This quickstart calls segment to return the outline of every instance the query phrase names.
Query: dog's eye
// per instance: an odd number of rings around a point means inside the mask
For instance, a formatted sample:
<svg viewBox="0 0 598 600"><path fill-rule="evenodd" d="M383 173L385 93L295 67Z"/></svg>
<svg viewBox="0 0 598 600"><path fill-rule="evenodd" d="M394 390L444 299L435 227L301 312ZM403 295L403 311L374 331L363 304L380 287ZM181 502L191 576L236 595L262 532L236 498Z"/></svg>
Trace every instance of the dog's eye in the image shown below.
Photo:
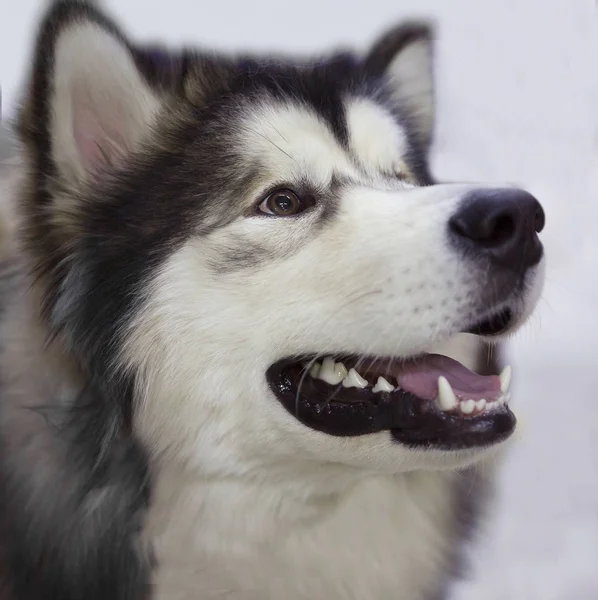
<svg viewBox="0 0 598 600"><path fill-rule="evenodd" d="M272 193L262 201L258 207L260 211L269 215L281 217L293 216L301 212L307 208L308 204L303 200L294 192L287 189L279 190Z"/></svg>

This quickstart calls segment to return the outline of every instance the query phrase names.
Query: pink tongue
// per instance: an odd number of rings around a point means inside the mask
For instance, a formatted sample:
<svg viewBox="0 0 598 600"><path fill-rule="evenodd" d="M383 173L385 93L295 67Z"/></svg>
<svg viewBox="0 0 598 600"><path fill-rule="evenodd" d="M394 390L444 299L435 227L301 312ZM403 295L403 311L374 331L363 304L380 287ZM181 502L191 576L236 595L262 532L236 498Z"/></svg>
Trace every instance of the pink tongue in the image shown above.
<svg viewBox="0 0 598 600"><path fill-rule="evenodd" d="M401 371L397 377L400 387L409 392L423 399L434 400L438 395L438 379L441 375L445 377L451 385L458 399L469 399L478 400L483 398L490 402L497 399L501 392L500 387L500 379L497 375L489 376L481 376L471 371L459 362L445 356L431 354L423 357L412 364L407 364L401 367Z"/></svg>

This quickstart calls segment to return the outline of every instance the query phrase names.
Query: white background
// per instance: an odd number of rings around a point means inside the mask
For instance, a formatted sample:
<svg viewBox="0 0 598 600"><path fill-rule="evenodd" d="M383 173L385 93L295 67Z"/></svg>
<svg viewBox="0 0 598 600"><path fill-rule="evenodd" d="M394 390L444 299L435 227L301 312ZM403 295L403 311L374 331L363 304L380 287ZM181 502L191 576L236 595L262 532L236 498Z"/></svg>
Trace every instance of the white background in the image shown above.
<svg viewBox="0 0 598 600"><path fill-rule="evenodd" d="M348 45L362 48L386 27L406 16L433 15L438 23L438 129L433 165L437 177L519 183L540 197L547 211L546 245L549 262L547 287L537 315L509 348L515 372L516 410L522 426L504 465L494 516L472 553L473 578L455 589L454 600L597 600L598 592L598 344L594 340L598 331L598 156L596 149L598 110L598 51L594 0L367 0L235 1L181 0L108 0L104 2L136 38L209 45L225 49L254 49L301 52ZM0 81L3 91L3 113L12 116L27 59L40 0L0 0Z"/></svg>

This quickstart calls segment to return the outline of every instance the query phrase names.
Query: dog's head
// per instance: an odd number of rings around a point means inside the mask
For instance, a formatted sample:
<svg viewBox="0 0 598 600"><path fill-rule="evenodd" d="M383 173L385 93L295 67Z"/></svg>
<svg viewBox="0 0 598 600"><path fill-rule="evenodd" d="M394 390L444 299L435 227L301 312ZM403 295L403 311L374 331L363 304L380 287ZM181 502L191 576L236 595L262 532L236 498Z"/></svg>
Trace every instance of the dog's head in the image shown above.
<svg viewBox="0 0 598 600"><path fill-rule="evenodd" d="M542 283L542 247L537 237L545 219L539 203L524 190L465 185L436 185L430 177L426 161L434 124L432 31L424 24L407 24L388 33L362 57L343 52L315 62L218 56L202 52L173 53L132 46L106 18L82 3L57 3L41 27L31 85L19 122L36 183L24 196L27 241L47 290L46 318L93 377L132 389L132 425L151 452L214 475L240 474L298 465L332 464L389 471L464 465L510 435L516 422L507 405L509 373L479 376L452 359L427 353L433 345L466 331L493 340L512 332L530 315Z"/></svg>

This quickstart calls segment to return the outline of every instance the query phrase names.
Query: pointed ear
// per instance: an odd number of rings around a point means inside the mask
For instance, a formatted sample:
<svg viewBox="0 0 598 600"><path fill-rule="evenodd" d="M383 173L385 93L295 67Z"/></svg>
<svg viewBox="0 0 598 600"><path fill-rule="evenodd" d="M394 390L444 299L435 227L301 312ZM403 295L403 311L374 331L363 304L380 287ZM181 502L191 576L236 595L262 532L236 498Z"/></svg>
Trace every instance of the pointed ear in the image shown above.
<svg viewBox="0 0 598 600"><path fill-rule="evenodd" d="M122 35L112 23L87 3L62 1L55 4L42 24L37 44L30 94L22 117L23 129L30 131L38 143L48 154L45 159L50 161L58 175L69 181L84 181L100 172L109 164L116 164L133 151L150 129L161 106L161 99L138 68L133 50Z"/></svg>
<svg viewBox="0 0 598 600"><path fill-rule="evenodd" d="M366 68L368 73L376 77L383 77L388 83L391 100L398 110L407 117L413 128L415 134L426 150L431 142L434 125L433 25L429 23L412 22L400 25L383 35L373 46L366 58Z"/></svg>

